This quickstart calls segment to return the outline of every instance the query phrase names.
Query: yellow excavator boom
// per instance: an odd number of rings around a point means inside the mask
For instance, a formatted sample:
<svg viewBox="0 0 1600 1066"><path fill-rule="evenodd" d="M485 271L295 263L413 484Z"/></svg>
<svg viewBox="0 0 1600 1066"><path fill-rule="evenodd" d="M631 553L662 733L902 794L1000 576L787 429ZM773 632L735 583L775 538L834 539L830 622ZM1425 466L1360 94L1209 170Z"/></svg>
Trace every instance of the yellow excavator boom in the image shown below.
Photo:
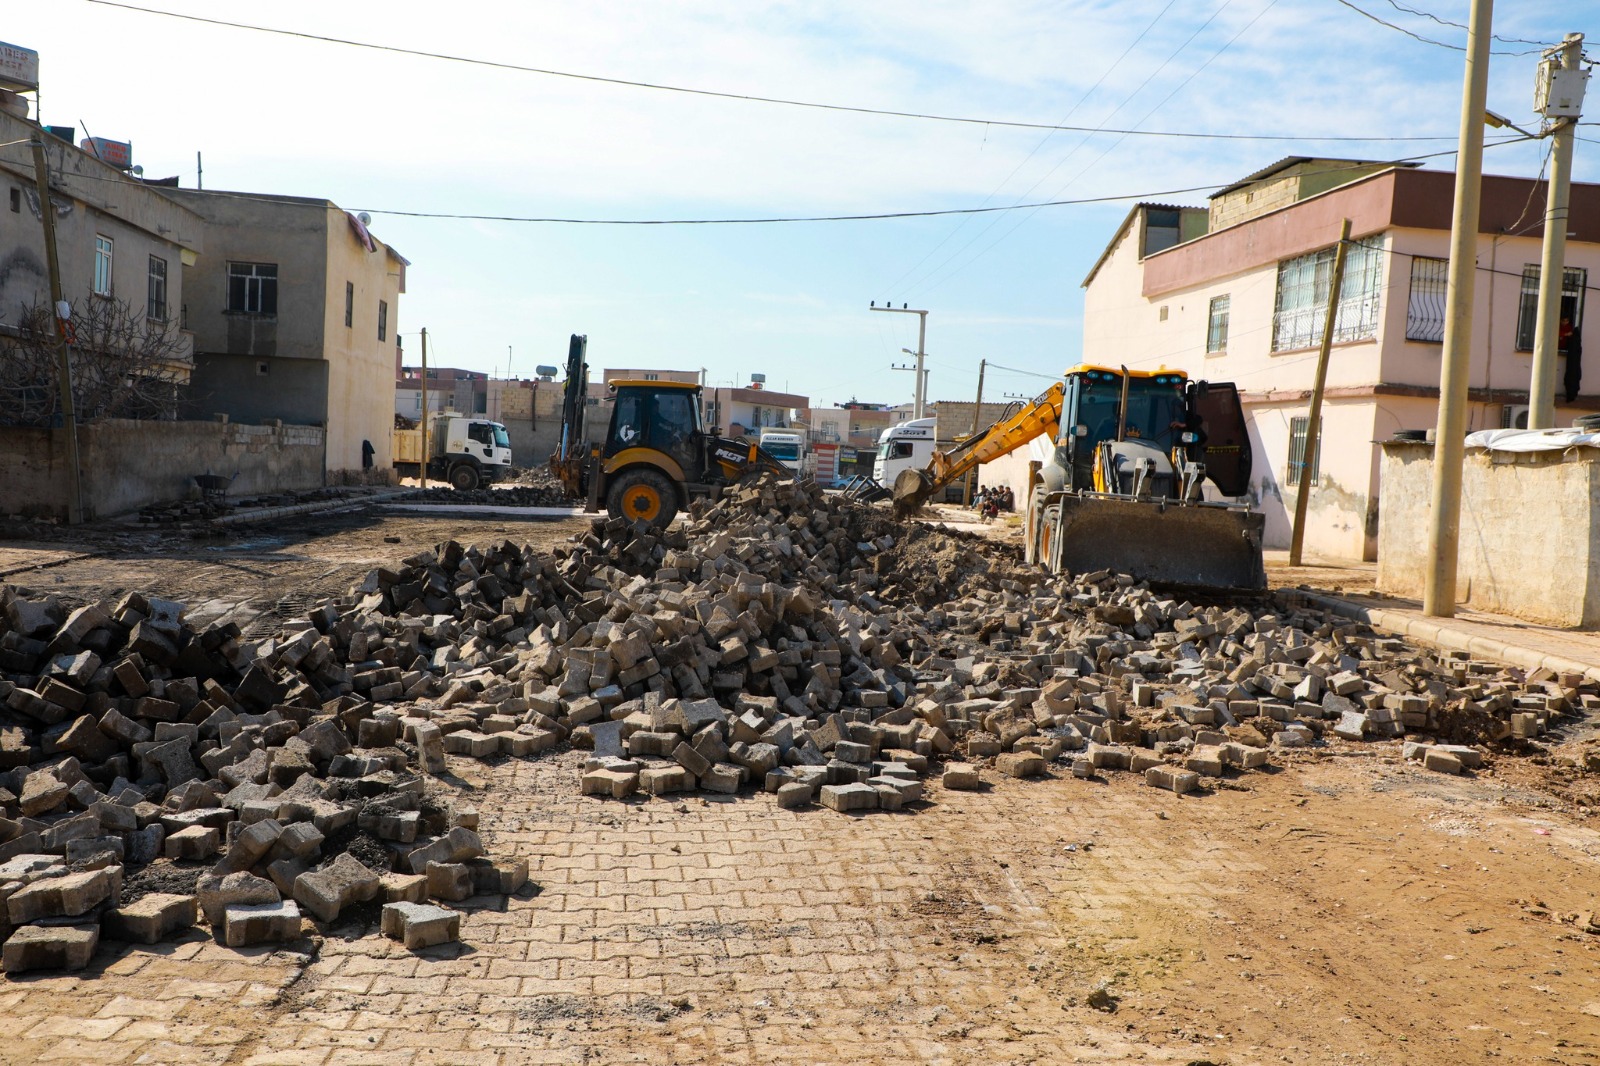
<svg viewBox="0 0 1600 1066"><path fill-rule="evenodd" d="M896 515L903 518L918 509L939 490L955 482L980 465L1005 456L1044 434L1054 441L1058 435L1064 397L1063 383L1057 382L1035 399L1014 411L1010 410L985 430L957 444L948 451L935 451L926 468L905 470L896 479L892 488Z"/></svg>

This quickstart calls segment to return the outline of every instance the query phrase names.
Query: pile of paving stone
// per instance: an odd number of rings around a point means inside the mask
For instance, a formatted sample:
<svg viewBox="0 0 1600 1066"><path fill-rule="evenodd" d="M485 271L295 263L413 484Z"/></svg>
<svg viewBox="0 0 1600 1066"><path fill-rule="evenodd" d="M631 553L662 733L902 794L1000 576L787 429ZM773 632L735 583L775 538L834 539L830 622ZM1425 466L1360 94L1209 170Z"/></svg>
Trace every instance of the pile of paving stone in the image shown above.
<svg viewBox="0 0 1600 1066"><path fill-rule="evenodd" d="M390 652L366 662L363 638L329 606L303 628L259 645L242 644L237 626L221 625L194 632L177 603L131 594L110 609L94 604L66 612L51 598L34 599L0 588L0 935L5 938L0 964L6 972L86 964L102 931L116 939L149 942L182 933L202 914L219 939L233 946L299 938L303 914L327 923L359 904L381 905L384 929L414 947L458 936L461 914L424 903L515 891L527 881L527 863L488 858L474 831L477 815L431 801L425 779L411 770L419 752L399 737L412 726L431 729L361 695ZM149 885L179 885L183 891L142 891Z"/></svg>
<svg viewBox="0 0 1600 1066"><path fill-rule="evenodd" d="M1404 755L1450 773L1477 766L1482 742L1533 740L1558 716L1600 702L1581 677L1519 672L1417 649L1288 601L1193 604L1105 572L1067 580L1035 575L972 538L891 523L885 512L824 495L811 484L772 480L741 489L665 532L606 518L551 555L509 543L469 548L451 541L370 573L347 597L321 603L267 641L248 641L228 623L193 631L176 603L142 596L65 611L53 599L0 590L0 902L5 907L6 969L79 963L101 929L126 940L171 935L204 915L224 941L242 944L299 934L302 909L320 921L382 901L384 928L415 946L457 934L459 914L413 908L521 886L527 866L485 857L470 815L431 801L427 775L446 771L446 756L530 756L565 745L587 750L581 790L605 797L767 789L786 807L817 803L838 811L895 810L921 801L932 774L948 789L980 787L985 773L1034 778L1056 764L1083 778L1123 769L1180 794L1325 742L1405 738ZM198 872L192 886L171 880L173 869ZM127 883L182 890L126 892Z"/></svg>
<svg viewBox="0 0 1600 1066"><path fill-rule="evenodd" d="M573 502L559 485L545 484L501 484L465 491L459 491L448 487L434 486L409 493L404 497L405 502L416 502L466 505L492 505L504 507L543 507L570 506Z"/></svg>

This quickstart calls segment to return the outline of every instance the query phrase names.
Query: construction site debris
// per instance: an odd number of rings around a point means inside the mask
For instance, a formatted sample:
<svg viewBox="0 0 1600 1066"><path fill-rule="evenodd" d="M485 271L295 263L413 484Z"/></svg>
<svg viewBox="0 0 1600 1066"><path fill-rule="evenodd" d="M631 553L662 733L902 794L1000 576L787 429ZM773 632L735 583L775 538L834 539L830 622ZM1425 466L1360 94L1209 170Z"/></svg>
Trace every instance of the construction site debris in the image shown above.
<svg viewBox="0 0 1600 1066"><path fill-rule="evenodd" d="M371 572L347 597L321 602L265 640L248 639L231 623L192 629L180 604L147 594L74 607L21 589L0 588L0 900L5 969L81 966L100 934L143 943L188 930L199 916L229 945L297 938L304 916L328 924L360 904L384 904L383 931L413 947L460 936L459 912L387 908L517 892L529 880L527 861L488 856L472 809L451 809L430 781L453 757L532 757L565 745L587 751L579 788L605 800L764 790L784 809L817 805L844 814L899 811L951 790L983 788L985 767L1002 779L1126 772L1180 796L1328 743L1407 740L1402 754L1443 773L1484 767L1482 742L1528 743L1559 716L1600 703L1583 677L1508 668L1414 647L1288 599L1200 604L1159 594L1111 572L1045 579L969 536L892 525L885 514L790 480L745 485L666 532L605 518L550 556L506 542L469 548L451 541Z"/></svg>

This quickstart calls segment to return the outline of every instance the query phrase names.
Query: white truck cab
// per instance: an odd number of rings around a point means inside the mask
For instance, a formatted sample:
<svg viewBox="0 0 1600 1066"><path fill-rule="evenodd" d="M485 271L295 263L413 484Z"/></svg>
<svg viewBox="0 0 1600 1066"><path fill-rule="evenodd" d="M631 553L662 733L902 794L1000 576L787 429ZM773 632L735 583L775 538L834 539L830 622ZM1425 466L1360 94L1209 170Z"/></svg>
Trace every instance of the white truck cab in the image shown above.
<svg viewBox="0 0 1600 1066"><path fill-rule="evenodd" d="M807 445L805 432L787 429L768 428L761 430L758 446L789 469L795 472L797 476L806 471Z"/></svg>
<svg viewBox="0 0 1600 1066"><path fill-rule="evenodd" d="M511 449L508 435L503 425L487 419L446 413L437 415L429 427L428 452L426 474L429 479L447 480L458 490L467 491L493 482L503 476L511 465ZM423 472L421 429L405 430L395 429L393 451L396 470L402 477L418 477Z"/></svg>
<svg viewBox="0 0 1600 1066"><path fill-rule="evenodd" d="M889 487L893 485L896 477L905 469L924 469L930 461L936 446L935 432L936 418L926 417L903 422L885 429L881 435L874 465L873 478L880 486Z"/></svg>

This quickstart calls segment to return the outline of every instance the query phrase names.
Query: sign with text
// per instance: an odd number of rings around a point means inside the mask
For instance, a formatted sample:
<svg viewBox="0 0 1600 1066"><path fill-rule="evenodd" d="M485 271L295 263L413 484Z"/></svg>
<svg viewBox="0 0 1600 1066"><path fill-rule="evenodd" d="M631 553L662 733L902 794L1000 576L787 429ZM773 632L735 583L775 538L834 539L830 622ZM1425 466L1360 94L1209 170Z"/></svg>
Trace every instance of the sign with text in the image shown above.
<svg viewBox="0 0 1600 1066"><path fill-rule="evenodd" d="M0 41L0 87L14 91L32 91L38 89L39 65L39 56L36 51Z"/></svg>

